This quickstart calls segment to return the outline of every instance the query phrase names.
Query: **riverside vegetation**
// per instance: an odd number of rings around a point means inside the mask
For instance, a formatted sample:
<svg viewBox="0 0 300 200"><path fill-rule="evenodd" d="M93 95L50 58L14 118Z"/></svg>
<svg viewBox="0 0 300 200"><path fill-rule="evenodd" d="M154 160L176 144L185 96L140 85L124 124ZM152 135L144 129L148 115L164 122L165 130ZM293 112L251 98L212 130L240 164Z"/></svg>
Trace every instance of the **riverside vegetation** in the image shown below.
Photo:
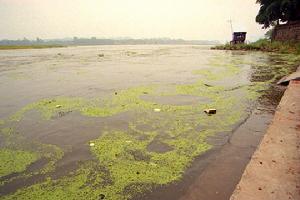
<svg viewBox="0 0 300 200"><path fill-rule="evenodd" d="M212 47L212 49L223 50L236 50L255 51L275 52L286 54L293 54L300 55L300 42L287 41L285 42L275 41L271 41L268 39L261 39L257 41L252 43L246 44L238 44L232 45L228 43L229 44L214 46L216 47Z"/></svg>

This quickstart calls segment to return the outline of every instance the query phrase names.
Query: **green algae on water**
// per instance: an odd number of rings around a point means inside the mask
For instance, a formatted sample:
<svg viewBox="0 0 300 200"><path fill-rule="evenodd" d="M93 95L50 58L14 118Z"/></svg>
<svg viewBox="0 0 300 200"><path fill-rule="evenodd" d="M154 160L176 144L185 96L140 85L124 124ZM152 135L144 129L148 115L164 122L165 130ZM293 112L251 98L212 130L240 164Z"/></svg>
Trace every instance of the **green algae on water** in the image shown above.
<svg viewBox="0 0 300 200"><path fill-rule="evenodd" d="M60 97L53 99L44 99L34 103L28 105L23 108L9 118L13 121L18 121L23 118L25 113L31 110L36 110L40 112L43 118L49 120L60 112L66 112L77 111L86 116L97 117L105 117L114 115L123 112L134 109L151 109L154 107L154 103L147 102L140 99L139 96L145 93L153 93L154 87L151 86L147 87L142 87L134 88L122 91L113 96L112 99L97 100L97 99L92 100L88 100L83 98L78 98Z"/></svg>
<svg viewBox="0 0 300 200"><path fill-rule="evenodd" d="M23 172L26 168L27 165L24 165L24 161L30 154L34 159L27 159L29 163L31 163L43 158L48 160L47 164L40 171L34 173L46 173L54 170L56 162L61 159L64 153L61 149L54 145L48 144L42 144L38 142L34 141L30 141L26 139L22 136L16 133L12 127L8 127L1 129L0 135L2 140L2 149L6 150L4 153L10 152L11 157L14 161L13 165L19 169L23 170L17 170L11 167L11 173L16 172ZM25 156L23 161L22 159L22 152ZM21 169L20 166L25 166ZM32 173L27 176L33 175ZM21 173L20 176L24 176Z"/></svg>
<svg viewBox="0 0 300 200"><path fill-rule="evenodd" d="M0 133L5 136L9 136L12 135L13 131L14 133L14 129L10 127L6 127L2 129L1 129Z"/></svg>
<svg viewBox="0 0 300 200"><path fill-rule="evenodd" d="M156 185L166 185L180 180L195 158L210 149L212 145L207 143L206 138L222 132L231 131L234 125L247 118L249 104L261 96L280 75L276 74L267 77L274 68L270 66L259 66L250 60L243 60L234 55L229 59L224 56L215 56L208 62L213 68L201 69L191 72L195 75L199 76L199 80L189 84L174 85L174 92L164 93L159 93L159 86L144 86L118 91L103 99L92 99L61 97L50 99L44 99L26 106L18 112L11 116L10 120L14 122L21 121L29 110L37 110L45 120L54 119L61 112L77 112L85 116L94 117L109 117L125 112L132 112L136 116L129 123L128 130L116 130L112 127L108 127L100 133L98 138L91 141L95 144L89 148L96 160L82 163L78 169L65 176L55 180L49 178L31 186L25 187L10 195L5 196L3 200L18 199L110 199L114 200L121 199L131 199L146 191L151 191ZM179 95L193 95L208 98L210 102L182 106L164 105L142 100L140 96L145 94L161 96L166 95L174 96ZM55 146L43 146L35 145L41 148L39 155L45 154L48 158L52 158L52 163L43 169L48 172L54 171L55 163L62 158L63 152ZM239 85L230 84L226 85L219 82L227 78L238 79L240 74L250 67L253 72L249 81ZM217 108L217 114L213 116L206 116L202 110L209 107ZM277 72L281 75L287 73L290 69L283 69L279 65L275 65ZM150 148L153 143L166 147L156 151ZM159 113L153 112L156 108L161 109ZM11 133L8 128L4 132ZM46 152L51 152L48 156Z"/></svg>
<svg viewBox="0 0 300 200"><path fill-rule="evenodd" d="M51 178L47 178L43 183L39 183L29 187L19 190L15 193L9 196L6 196L2 199L6 200L13 199L27 200L30 199L34 200L35 199L51 200L55 199L57 200L72 199L84 200L85 199L99 199L99 196L94 194L100 191L93 189L100 186L91 182L89 183L86 182L89 176L93 175L97 176L97 181L101 183L101 177L102 175L100 171L98 174L94 174L90 171L85 170L89 169L86 164L74 174L69 174L69 175L57 180L52 180Z"/></svg>
<svg viewBox="0 0 300 200"><path fill-rule="evenodd" d="M15 173L24 171L28 165L32 163L38 159L39 157L36 153L27 151L14 150L8 149L0 149L0 177L8 175L12 173Z"/></svg>

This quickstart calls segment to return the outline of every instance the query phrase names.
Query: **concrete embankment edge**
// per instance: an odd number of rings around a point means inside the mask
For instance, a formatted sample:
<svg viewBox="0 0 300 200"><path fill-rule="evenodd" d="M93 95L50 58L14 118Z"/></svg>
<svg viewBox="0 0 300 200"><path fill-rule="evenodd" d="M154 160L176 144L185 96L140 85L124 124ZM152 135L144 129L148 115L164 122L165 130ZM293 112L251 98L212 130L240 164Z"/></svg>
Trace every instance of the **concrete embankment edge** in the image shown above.
<svg viewBox="0 0 300 200"><path fill-rule="evenodd" d="M289 85L283 96L274 116L273 120L259 146L253 155L243 174L241 179L230 199L231 200L296 200L300 200L300 81L292 80Z"/></svg>

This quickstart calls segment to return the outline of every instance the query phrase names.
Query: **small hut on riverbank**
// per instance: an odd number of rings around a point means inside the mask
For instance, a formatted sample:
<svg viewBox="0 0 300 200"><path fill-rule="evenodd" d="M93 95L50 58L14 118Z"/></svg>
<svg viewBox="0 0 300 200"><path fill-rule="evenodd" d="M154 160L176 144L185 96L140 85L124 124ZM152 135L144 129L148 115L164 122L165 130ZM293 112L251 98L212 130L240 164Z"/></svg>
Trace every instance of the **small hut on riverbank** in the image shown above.
<svg viewBox="0 0 300 200"><path fill-rule="evenodd" d="M245 43L246 37L247 32L233 32L233 36L232 34L233 37L231 42L229 43L234 44L240 44Z"/></svg>

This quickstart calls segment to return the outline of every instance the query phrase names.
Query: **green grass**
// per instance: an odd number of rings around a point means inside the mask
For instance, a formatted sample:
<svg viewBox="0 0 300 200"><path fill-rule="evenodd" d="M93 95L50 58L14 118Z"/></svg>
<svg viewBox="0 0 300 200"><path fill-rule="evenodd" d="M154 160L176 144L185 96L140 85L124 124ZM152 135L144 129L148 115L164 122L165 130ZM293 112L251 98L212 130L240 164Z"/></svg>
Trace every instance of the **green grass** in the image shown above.
<svg viewBox="0 0 300 200"><path fill-rule="evenodd" d="M265 39L261 39L257 41L252 43L246 44L240 44L232 45L228 43L224 45L221 45L213 47L212 49L225 50L244 50L261 51L272 52L283 53L300 54L300 42L289 41L285 42L276 41L272 41Z"/></svg>
<svg viewBox="0 0 300 200"><path fill-rule="evenodd" d="M36 49L51 48L60 48L65 46L59 45L0 45L0 50L9 50L24 49Z"/></svg>

